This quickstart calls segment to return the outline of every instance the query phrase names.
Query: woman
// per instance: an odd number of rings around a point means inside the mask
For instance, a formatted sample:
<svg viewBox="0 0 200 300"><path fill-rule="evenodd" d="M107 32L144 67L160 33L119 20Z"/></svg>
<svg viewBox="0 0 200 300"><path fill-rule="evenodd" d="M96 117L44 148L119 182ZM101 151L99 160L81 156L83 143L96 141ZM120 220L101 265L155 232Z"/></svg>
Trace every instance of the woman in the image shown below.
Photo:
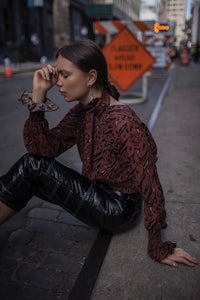
<svg viewBox="0 0 200 300"><path fill-rule="evenodd" d="M57 54L57 67L49 65L34 72L32 93L24 92L20 100L22 103L27 105L30 112L29 117L24 126L24 140L28 153L18 160L8 173L1 178L0 207L0 224L24 207L33 195L62 206L66 210L81 220L104 231L113 231L124 230L133 226L141 211L142 201L144 199L144 222L149 234L148 254L155 260L175 267L180 263L193 266L197 263L196 259L182 249L178 248L171 242L161 242L161 230L167 227L163 193L156 170L157 151L155 143L149 131L131 108L118 102L119 92L108 80L107 64L101 51L95 43L89 40L81 40L60 49ZM44 117L45 112L57 109L56 105L46 98L47 93L56 83L66 102L78 101L77 105L72 108L55 128L49 129L47 121ZM82 161L82 175L57 161L55 158L76 144Z"/></svg>

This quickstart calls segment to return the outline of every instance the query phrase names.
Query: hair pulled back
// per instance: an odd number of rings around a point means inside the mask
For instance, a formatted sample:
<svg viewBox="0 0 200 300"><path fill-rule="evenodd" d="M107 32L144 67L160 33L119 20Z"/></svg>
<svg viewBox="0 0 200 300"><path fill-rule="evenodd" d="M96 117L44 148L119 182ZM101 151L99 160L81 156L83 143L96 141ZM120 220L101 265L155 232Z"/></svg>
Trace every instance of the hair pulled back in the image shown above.
<svg viewBox="0 0 200 300"><path fill-rule="evenodd" d="M120 95L120 94L115 86L109 82L108 77L108 70L106 60L101 50L96 43L91 40L86 39L76 41L69 45L67 45L59 49L56 55L56 59L60 54L64 58L70 60L74 64L82 71L86 73L93 69L97 70L97 79L94 86L106 89L110 95L114 98L118 100Z"/></svg>

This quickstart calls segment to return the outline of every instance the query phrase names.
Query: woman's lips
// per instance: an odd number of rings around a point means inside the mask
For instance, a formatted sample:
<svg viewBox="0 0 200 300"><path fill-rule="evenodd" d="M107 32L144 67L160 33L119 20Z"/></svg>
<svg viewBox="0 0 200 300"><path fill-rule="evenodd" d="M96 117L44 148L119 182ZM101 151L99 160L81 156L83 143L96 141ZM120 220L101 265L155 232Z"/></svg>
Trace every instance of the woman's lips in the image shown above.
<svg viewBox="0 0 200 300"><path fill-rule="evenodd" d="M60 94L64 97L65 97L66 93L61 91L60 90Z"/></svg>

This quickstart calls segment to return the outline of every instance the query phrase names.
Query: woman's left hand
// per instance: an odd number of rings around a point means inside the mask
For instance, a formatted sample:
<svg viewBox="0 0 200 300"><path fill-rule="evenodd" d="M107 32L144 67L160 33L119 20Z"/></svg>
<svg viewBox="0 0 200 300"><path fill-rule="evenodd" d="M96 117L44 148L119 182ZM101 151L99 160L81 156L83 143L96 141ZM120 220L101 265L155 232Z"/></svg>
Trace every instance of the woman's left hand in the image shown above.
<svg viewBox="0 0 200 300"><path fill-rule="evenodd" d="M184 264L188 266L194 266L198 264L198 263L195 257L192 256L184 250L180 248L175 248L174 251L174 253L168 256L168 257L161 261L161 263L164 263L170 266L177 267L179 263L180 264Z"/></svg>

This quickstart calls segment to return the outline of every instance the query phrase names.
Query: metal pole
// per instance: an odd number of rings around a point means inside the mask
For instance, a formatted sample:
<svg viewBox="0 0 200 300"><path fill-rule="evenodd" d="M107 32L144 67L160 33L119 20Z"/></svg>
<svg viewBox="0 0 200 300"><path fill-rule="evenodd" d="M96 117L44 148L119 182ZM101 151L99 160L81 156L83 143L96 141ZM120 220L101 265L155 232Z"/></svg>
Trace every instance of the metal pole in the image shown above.
<svg viewBox="0 0 200 300"><path fill-rule="evenodd" d="M145 72L142 78L142 92L139 92L127 93L121 96L120 101L121 103L130 104L138 104L143 102L147 100L148 90L148 78L149 74L146 72Z"/></svg>

